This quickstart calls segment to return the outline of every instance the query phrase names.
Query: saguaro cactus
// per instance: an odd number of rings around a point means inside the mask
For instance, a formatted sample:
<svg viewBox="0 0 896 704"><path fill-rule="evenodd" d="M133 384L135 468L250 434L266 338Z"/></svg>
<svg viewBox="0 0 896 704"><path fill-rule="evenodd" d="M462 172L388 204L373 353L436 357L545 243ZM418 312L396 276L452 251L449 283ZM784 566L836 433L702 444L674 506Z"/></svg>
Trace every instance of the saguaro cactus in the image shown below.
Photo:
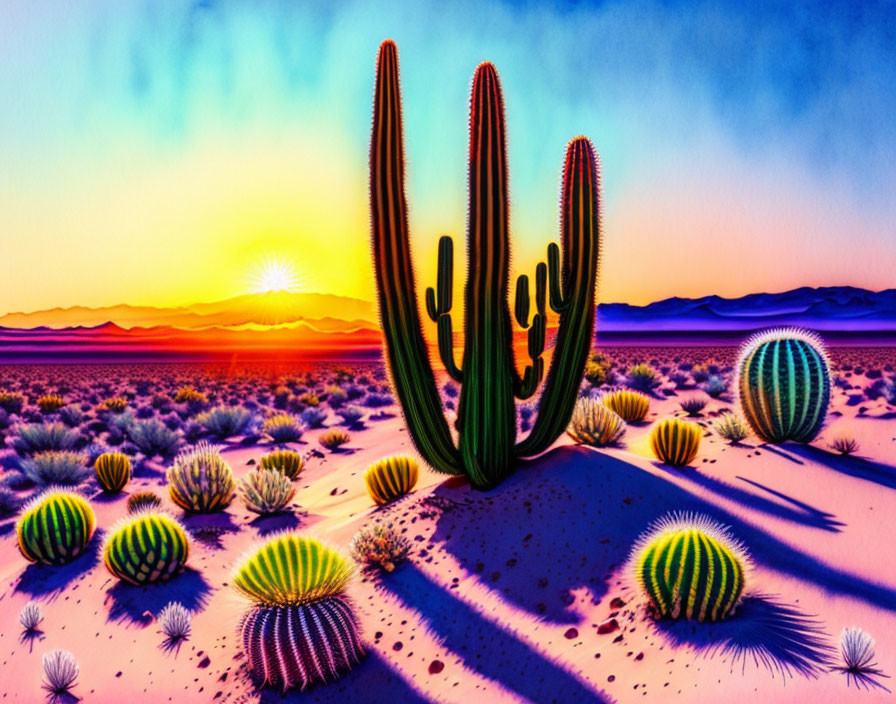
<svg viewBox="0 0 896 704"><path fill-rule="evenodd" d="M404 192L404 156L397 48L389 39L381 45L378 57L370 161L372 240L381 319L391 377L414 444L426 461L435 469L452 474L467 474L475 487L493 486L510 472L517 458L541 453L567 428L593 336L599 244L599 176L597 156L588 138L578 136L568 145L563 174L561 213L561 249L554 242L547 246L547 263L538 263L535 274L535 313L530 320L530 279L524 275L516 281L514 318L528 333L528 364L520 375L515 362L509 304L509 213L503 98L495 66L485 62L476 69L472 90L470 123L468 245L469 264L464 299L464 345L461 365L454 360L452 319L453 241L449 236L440 238L437 285L426 292L426 312L437 325L439 353L449 375L462 385L457 418L458 445L444 417L421 326L410 250L407 205ZM542 355L545 345L548 304L559 317L554 353L541 398L540 411L529 435L517 443L515 400L532 397L545 375Z"/></svg>

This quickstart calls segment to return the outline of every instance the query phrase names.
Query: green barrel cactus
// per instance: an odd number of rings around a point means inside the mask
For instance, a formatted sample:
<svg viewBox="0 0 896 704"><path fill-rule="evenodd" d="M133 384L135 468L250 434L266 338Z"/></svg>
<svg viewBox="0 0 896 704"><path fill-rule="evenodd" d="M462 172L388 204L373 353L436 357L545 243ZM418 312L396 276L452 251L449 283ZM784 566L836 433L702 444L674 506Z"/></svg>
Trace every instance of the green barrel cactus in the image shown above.
<svg viewBox="0 0 896 704"><path fill-rule="evenodd" d="M97 481L106 493L119 493L131 478L132 467L130 459L126 454L119 452L105 452L97 458L94 465Z"/></svg>
<svg viewBox="0 0 896 704"><path fill-rule="evenodd" d="M717 622L732 615L741 600L750 563L749 557L741 543L732 537L727 528L702 515L674 513L659 519L640 537L632 551L630 562L636 581L647 598L649 611L657 619L675 619L682 618L704 622Z"/></svg>
<svg viewBox="0 0 896 704"><path fill-rule="evenodd" d="M186 532L179 522L170 516L151 509L145 509L120 522L109 534L103 550L103 560L109 572L119 579L135 585L141 585L168 579L181 571L189 558L190 543Z"/></svg>
<svg viewBox="0 0 896 704"><path fill-rule="evenodd" d="M737 365L739 397L744 416L756 435L766 442L778 443L790 440L807 443L817 436L825 420L831 397L831 378L829 362L821 339L813 333L797 329L779 329L760 333L747 340L742 349Z"/></svg>
<svg viewBox="0 0 896 704"><path fill-rule="evenodd" d="M452 324L453 240L443 236L439 243L437 287L426 290L426 311L436 325L440 356L449 376L461 385L457 419L458 445L445 418L421 326L409 240L408 211L404 191L404 156L397 48L389 39L381 44L378 56L370 160L372 247L381 321L392 382L415 447L434 469L451 474L466 474L476 488L493 486L508 475L519 458L541 454L564 432L570 420L593 337L600 234L599 172L597 154L587 137L576 137L567 147L561 194L561 248L552 242L547 249L547 263L538 263L535 274L535 313L530 317L530 278L524 274L517 279L512 317L508 305L510 256L508 178L503 101L498 75L492 63L481 63L473 78L470 121L469 196L467 247L469 262L464 301L464 342L462 364L455 363ZM548 304L559 316L553 354L540 400L539 413L528 436L518 442L515 401L533 397L545 375L544 352ZM528 333L528 363L520 374L514 358L512 318Z"/></svg>
<svg viewBox="0 0 896 704"><path fill-rule="evenodd" d="M29 503L24 509L16 525L17 542L20 552L29 562L50 565L61 565L71 561L84 552L95 532L96 520L93 510L87 500L76 493L58 488L51 488Z"/></svg>
<svg viewBox="0 0 896 704"><path fill-rule="evenodd" d="M240 621L240 634L252 677L260 685L280 686L284 691L296 687L303 690L313 683L330 681L345 673L364 656L364 651L352 605L343 592L354 571L350 561L336 551L323 545L319 541L292 533L286 533L270 539L237 566L232 579L234 588L254 604Z"/></svg>

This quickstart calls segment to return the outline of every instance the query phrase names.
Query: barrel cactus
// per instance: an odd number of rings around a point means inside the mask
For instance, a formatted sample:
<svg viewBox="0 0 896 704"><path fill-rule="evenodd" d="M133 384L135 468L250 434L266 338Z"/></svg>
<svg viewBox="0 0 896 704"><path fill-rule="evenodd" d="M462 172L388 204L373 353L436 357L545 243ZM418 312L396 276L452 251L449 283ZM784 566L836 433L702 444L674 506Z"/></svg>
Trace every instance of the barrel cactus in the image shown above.
<svg viewBox="0 0 896 704"><path fill-rule="evenodd" d="M131 462L128 456L120 452L108 452L101 455L96 459L94 467L98 482L105 492L112 493L119 493L131 478Z"/></svg>
<svg viewBox="0 0 896 704"><path fill-rule="evenodd" d="M368 467L364 474L364 478L369 494L378 505L383 505L402 497L411 491L417 483L419 475L419 465L412 457L402 456L392 456L380 460Z"/></svg>
<svg viewBox="0 0 896 704"><path fill-rule="evenodd" d="M831 395L831 378L829 361L821 339L813 333L797 329L778 329L760 333L748 339L741 351L737 365L739 397L744 416L756 435L767 442L778 443L790 440L807 443L814 439L822 428L829 407Z"/></svg>
<svg viewBox="0 0 896 704"><path fill-rule="evenodd" d="M225 509L231 502L234 495L234 480L231 468L220 454L218 447L205 442L200 442L193 448L184 451L175 457L173 466L168 469L167 478L169 485L169 494L172 501L187 511L199 513L210 513Z"/></svg>
<svg viewBox="0 0 896 704"><path fill-rule="evenodd" d="M275 470L262 468L248 473L239 484L239 491L247 508L251 511L264 515L272 514L282 511L294 497L296 492L296 487L287 476Z"/></svg>
<svg viewBox="0 0 896 704"><path fill-rule="evenodd" d="M740 602L751 563L744 546L732 536L726 527L703 515L672 513L658 520L640 537L633 548L629 564L638 585L647 598L649 612L657 619L685 619L706 622L720 621L732 615Z"/></svg>
<svg viewBox="0 0 896 704"><path fill-rule="evenodd" d="M190 543L186 532L179 522L168 515L149 508L125 518L110 532L103 550L103 559L107 568L116 578L135 585L141 585L168 579L181 571L189 558Z"/></svg>
<svg viewBox="0 0 896 704"><path fill-rule="evenodd" d="M304 462L302 455L300 453L290 450L276 450L262 456L259 463L260 468L277 470L293 481L297 477L303 468Z"/></svg>
<svg viewBox="0 0 896 704"><path fill-rule="evenodd" d="M684 466L689 464L696 458L703 433L702 428L695 423L676 418L661 420L653 429L650 436L651 447L656 457L666 463L675 466Z"/></svg>
<svg viewBox="0 0 896 704"><path fill-rule="evenodd" d="M284 691L297 687L302 691L314 683L335 680L363 658L364 651L352 605L343 592L353 572L352 564L338 552L323 545L319 541L292 533L286 533L270 539L237 566L232 581L234 588L254 604L241 620L239 628L251 675L259 685L280 686Z"/></svg>
<svg viewBox="0 0 896 704"><path fill-rule="evenodd" d="M596 447L603 447L617 443L626 430L626 424L624 420L598 400L588 397L583 397L577 401L567 433L576 443L590 445Z"/></svg>
<svg viewBox="0 0 896 704"><path fill-rule="evenodd" d="M59 488L51 488L28 504L16 524L17 541L20 552L30 562L51 565L61 565L69 562L85 551L95 531L96 523L95 515L88 501L79 494Z"/></svg>
<svg viewBox="0 0 896 704"><path fill-rule="evenodd" d="M638 422L644 419L649 409L649 396L640 392L626 389L622 389L602 395L601 399L606 407L618 415L627 422Z"/></svg>
<svg viewBox="0 0 896 704"><path fill-rule="evenodd" d="M382 43L378 54L370 153L370 207L374 270L387 361L395 391L405 417L409 435L423 459L437 471L467 476L476 488L492 487L508 476L520 459L541 454L565 431L570 419L594 336L595 298L600 242L600 180L597 154L586 136L575 137L567 147L562 175L560 236L562 248L555 243L548 244L546 261L536 265L532 297L528 274L516 279L512 311L508 303L510 292L509 176L502 90L496 68L488 61L477 66L472 83L469 126L467 249L469 260L464 298L464 346L461 365L455 361L453 317L454 241L446 235L439 240L437 285L425 292L425 311L437 329L439 355L449 376L461 386L457 410L457 443L444 414L421 322L411 255L408 209L404 189L405 168L397 46L390 39ZM538 414L527 437L518 440L515 401L533 397L544 379ZM521 374L514 360L512 319L527 332L526 364ZM549 370L544 359L548 305L559 316Z"/></svg>

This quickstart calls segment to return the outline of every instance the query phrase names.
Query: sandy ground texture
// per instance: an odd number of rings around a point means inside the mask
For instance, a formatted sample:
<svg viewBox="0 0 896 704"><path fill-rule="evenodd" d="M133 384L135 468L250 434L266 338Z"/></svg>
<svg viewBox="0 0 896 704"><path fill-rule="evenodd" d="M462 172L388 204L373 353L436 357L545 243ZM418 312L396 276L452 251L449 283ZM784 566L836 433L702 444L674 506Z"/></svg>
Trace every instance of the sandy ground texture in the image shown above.
<svg viewBox="0 0 896 704"><path fill-rule="evenodd" d="M647 441L651 421L681 412L678 403L690 391L657 393L646 422L629 426L621 447L599 450L576 446L564 437L546 455L526 463L495 491L477 492L461 481L425 470L414 493L383 509L374 508L361 479L365 467L384 455L412 450L395 406L354 432L347 450L314 457L300 477L293 513L262 519L249 513L238 498L224 513L184 519L198 537L186 572L168 583L144 588L121 586L104 568L98 554L101 534L92 541L93 550L64 568L29 566L17 552L11 519L0 523L0 701L41 702L41 654L56 647L74 652L81 672L72 693L86 702L458 702L803 702L824 703L889 701L892 695L881 689L858 691L841 673L828 671L837 658L837 637L844 626L861 626L876 638L879 667L896 674L896 557L893 522L896 511L896 413L881 400L857 402L852 391L837 388L828 425L813 445L768 446L751 437L734 447L709 431L691 468L673 469L652 458ZM359 575L348 589L361 620L368 654L364 662L339 681L302 693L256 692L248 681L235 630L246 605L228 584L235 562L264 536L283 529L301 530L345 550L356 530L376 520L390 521L413 542L410 559L393 573L374 578ZM756 561L747 596L736 618L720 625L652 622L624 570L631 545L650 522L671 510L701 511L729 525ZM194 610L192 635L176 649L165 649L154 615L173 599ZM269 447L231 443L223 453L240 478ZM29 599L40 603L46 618L37 637L24 638L16 618ZM100 534L125 514L125 495L94 501ZM148 487L164 493L164 466L149 462L125 491ZM860 444L859 456L843 457L828 450L828 441L841 432L850 432ZM731 399L711 399L697 421L708 427ZM317 446L315 429L293 447L302 450ZM183 517L165 496L165 508Z"/></svg>

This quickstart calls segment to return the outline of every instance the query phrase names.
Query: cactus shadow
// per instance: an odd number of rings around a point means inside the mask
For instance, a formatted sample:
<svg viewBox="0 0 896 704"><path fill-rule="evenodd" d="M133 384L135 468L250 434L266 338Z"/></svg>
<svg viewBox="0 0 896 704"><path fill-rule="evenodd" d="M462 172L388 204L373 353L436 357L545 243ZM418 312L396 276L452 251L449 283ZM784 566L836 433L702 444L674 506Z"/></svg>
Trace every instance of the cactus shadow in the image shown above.
<svg viewBox="0 0 896 704"><path fill-rule="evenodd" d="M437 508L436 527L432 540L497 595L540 618L556 624L577 624L581 620L573 608L574 593L587 588L593 604L601 601L627 559L633 543L652 521L671 511L702 513L728 526L750 551L755 562L778 572L815 585L834 594L856 598L883 609L896 612L896 588L850 572L796 548L759 527L760 522L747 521L713 503L712 497L698 496L673 482L660 468L644 468L605 453L580 446L562 446L524 464L497 488L488 492L474 491L466 484L445 482L435 489L428 503Z"/></svg>
<svg viewBox="0 0 896 704"><path fill-rule="evenodd" d="M755 511L803 525L831 532L840 532L845 524L837 520L835 515L818 509L760 483L743 477L736 478L786 502L789 506L776 502L762 495L751 492L729 483L703 473L698 469L694 468L689 471L682 471L660 463L653 463L660 469L686 481Z"/></svg>
<svg viewBox="0 0 896 704"><path fill-rule="evenodd" d="M200 611L205 607L212 589L201 573L187 566L182 573L166 581L140 586L119 581L107 590L105 602L110 606L106 622L136 624L144 627L153 621L164 606L171 602L178 602L187 609L193 612Z"/></svg>
<svg viewBox="0 0 896 704"><path fill-rule="evenodd" d="M603 693L594 690L497 624L483 617L479 612L435 582L413 564L409 563L377 583L376 590L389 592L396 597L408 608L421 614L424 618L428 631L461 659L465 667L499 683L519 696L521 700L533 702L611 702Z"/></svg>
<svg viewBox="0 0 896 704"><path fill-rule="evenodd" d="M259 690L258 704L313 704L337 701L362 701L362 693L367 693L377 701L416 704L426 704L431 701L419 692L398 673L392 669L386 660L376 652L371 650L361 663L337 680L324 685L316 685L302 692L293 690L283 693L278 689L266 687ZM242 676L246 682L252 682L245 671Z"/></svg>
<svg viewBox="0 0 896 704"><path fill-rule="evenodd" d="M843 474L892 489L896 489L896 466L890 465L859 457L836 454L813 446L794 443L787 443L786 449L796 455L823 465L828 468Z"/></svg>
<svg viewBox="0 0 896 704"><path fill-rule="evenodd" d="M248 522L250 525L257 530L260 536L266 536L278 532L292 530L299 527L302 521L292 510L288 509L275 514L261 515Z"/></svg>
<svg viewBox="0 0 896 704"><path fill-rule="evenodd" d="M103 531L98 528L84 552L71 562L60 566L46 565L35 563L29 564L22 573L15 587L15 591L23 593L35 598L44 598L49 601L53 600L63 591L73 583L82 579L99 563L99 556L103 540Z"/></svg>
<svg viewBox="0 0 896 704"><path fill-rule="evenodd" d="M814 618L785 603L775 596L755 594L746 597L731 618L717 623L701 623L687 620L657 621L655 627L665 640L675 647L687 647L704 656L727 655L731 657L732 671L739 664L743 674L749 663L785 678L796 675L814 679L830 669L834 662L835 649L830 643L821 623Z"/></svg>

